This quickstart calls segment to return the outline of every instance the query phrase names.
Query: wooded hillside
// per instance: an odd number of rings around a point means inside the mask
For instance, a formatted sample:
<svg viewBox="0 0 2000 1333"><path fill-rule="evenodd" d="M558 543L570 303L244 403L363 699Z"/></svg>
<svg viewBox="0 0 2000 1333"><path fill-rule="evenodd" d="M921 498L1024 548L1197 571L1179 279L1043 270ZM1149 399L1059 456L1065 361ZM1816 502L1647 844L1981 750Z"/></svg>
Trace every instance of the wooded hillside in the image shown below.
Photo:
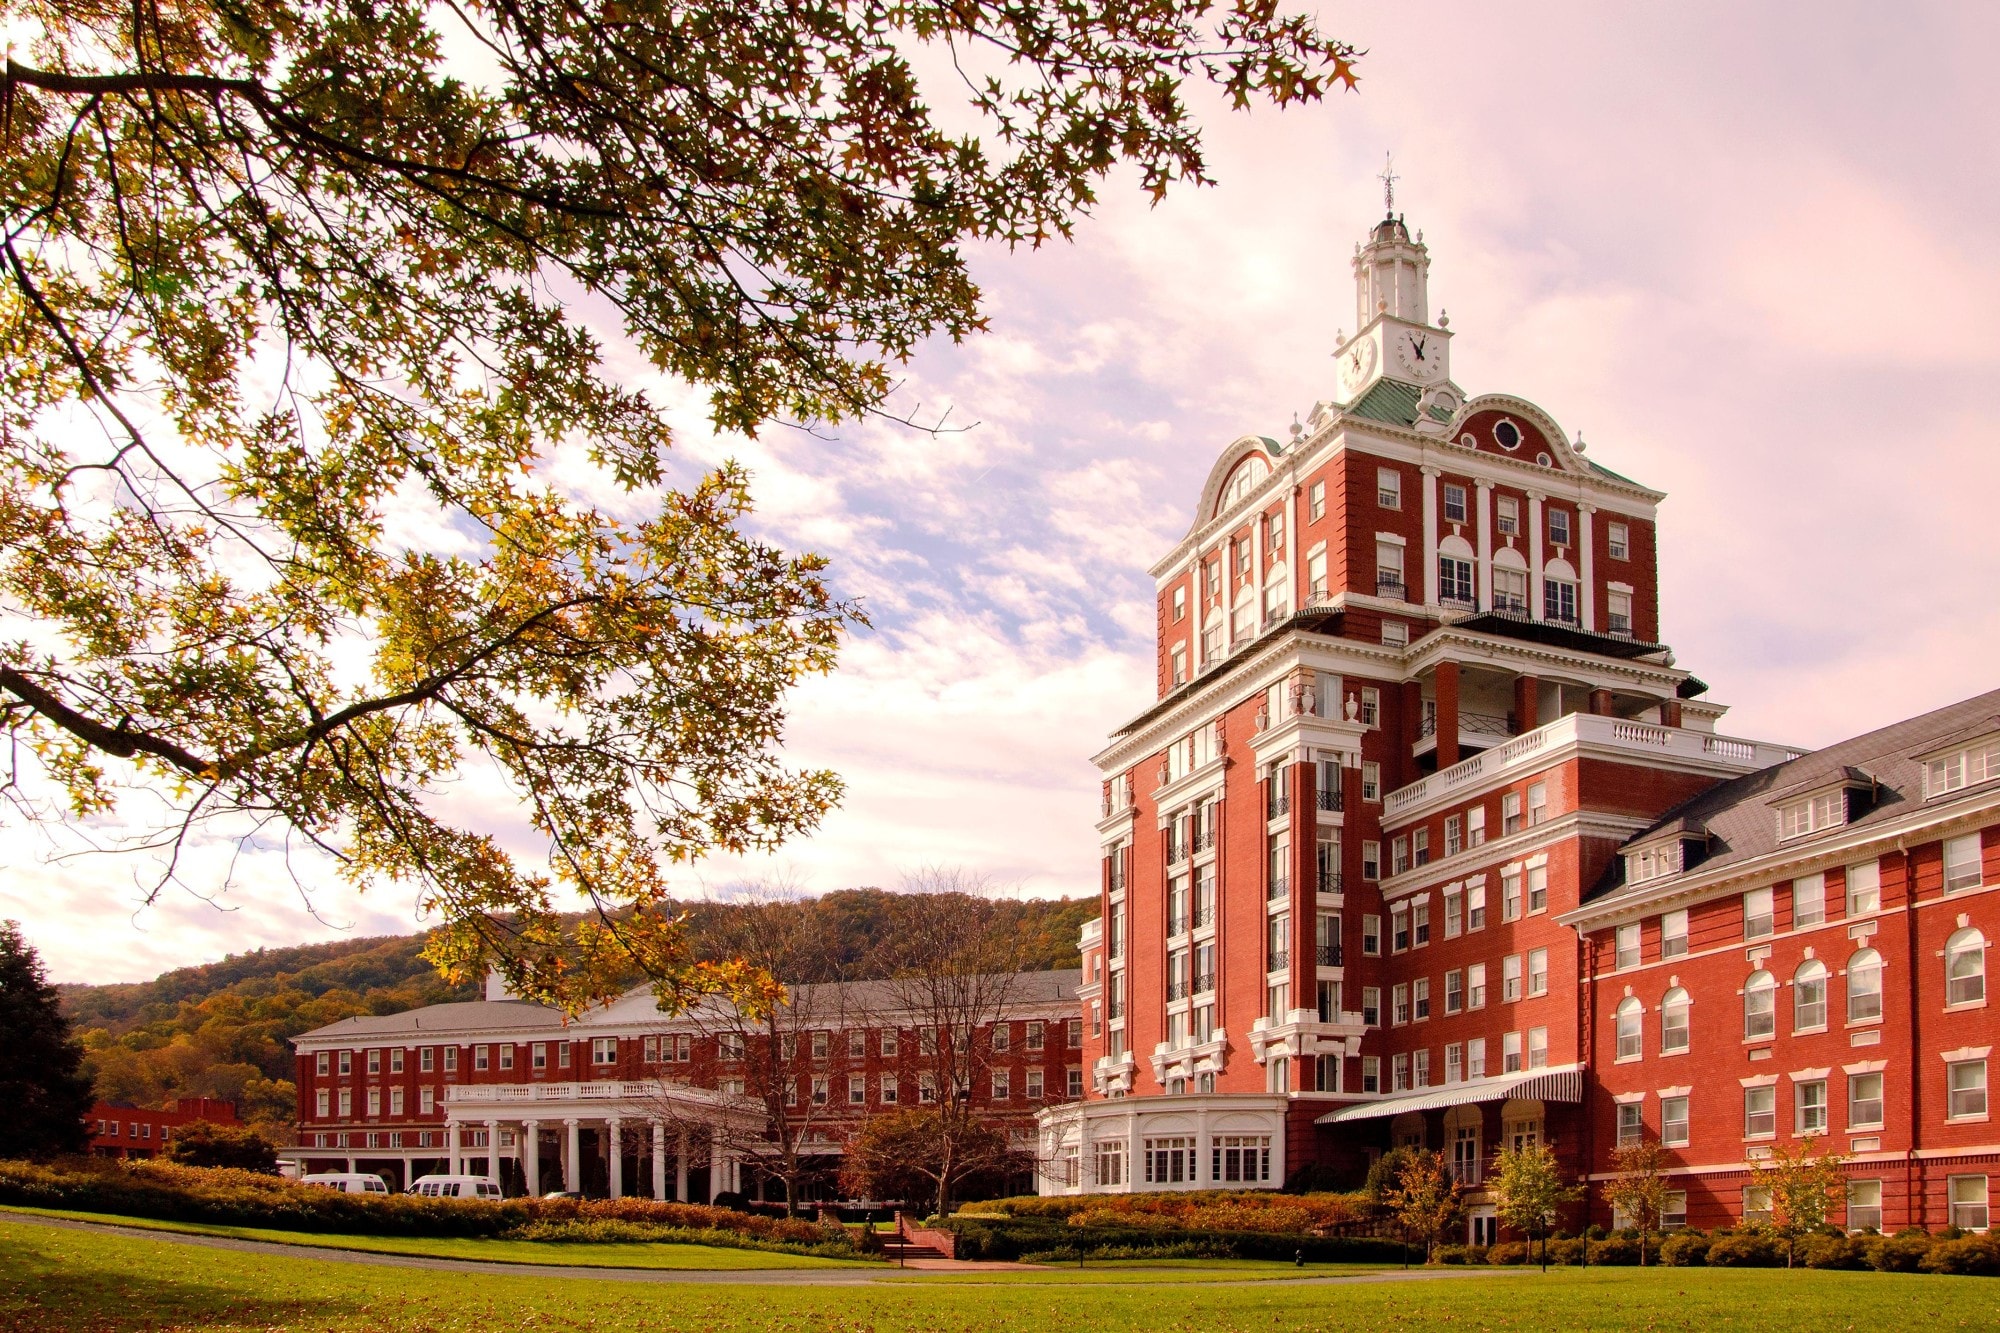
<svg viewBox="0 0 2000 1333"><path fill-rule="evenodd" d="M290 1037L355 1014L387 1014L431 1003L476 998L478 986L449 987L419 955L426 937L414 934L261 950L163 974L149 983L63 987L65 1008L87 1050L86 1071L95 1079L99 1098L154 1106L181 1096L207 1095L235 1100L249 1120L287 1132L295 1114ZM876 889L836 891L801 903L826 941L829 959L839 974L860 980L884 975L885 943L894 938L909 897ZM1017 939L1030 968L1075 967L1077 930L1098 908L1094 899L1014 900L999 904L999 926ZM739 914L756 909L740 903L686 904L698 951L716 957Z"/></svg>

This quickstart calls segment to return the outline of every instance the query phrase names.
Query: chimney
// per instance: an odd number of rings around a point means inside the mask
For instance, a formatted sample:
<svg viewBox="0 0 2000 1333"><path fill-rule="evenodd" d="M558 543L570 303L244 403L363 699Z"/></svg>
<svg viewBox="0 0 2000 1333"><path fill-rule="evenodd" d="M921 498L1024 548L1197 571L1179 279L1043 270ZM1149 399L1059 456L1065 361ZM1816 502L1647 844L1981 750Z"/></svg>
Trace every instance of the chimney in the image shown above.
<svg viewBox="0 0 2000 1333"><path fill-rule="evenodd" d="M506 980L498 968L494 967L489 969L485 984L484 998L488 1001L504 1001L518 998L508 987Z"/></svg>

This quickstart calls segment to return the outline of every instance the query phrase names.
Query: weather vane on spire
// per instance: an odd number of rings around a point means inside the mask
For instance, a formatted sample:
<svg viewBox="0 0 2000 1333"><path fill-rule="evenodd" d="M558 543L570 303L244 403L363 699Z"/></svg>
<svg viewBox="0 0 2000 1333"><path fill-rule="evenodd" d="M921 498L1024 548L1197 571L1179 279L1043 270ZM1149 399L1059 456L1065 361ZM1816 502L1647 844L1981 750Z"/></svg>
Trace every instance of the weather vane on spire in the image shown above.
<svg viewBox="0 0 2000 1333"><path fill-rule="evenodd" d="M1393 199L1394 185L1398 178L1393 171L1393 159L1391 154L1385 152L1385 169L1379 178L1384 182L1385 211L1393 217L1394 211L1394 203Z"/></svg>

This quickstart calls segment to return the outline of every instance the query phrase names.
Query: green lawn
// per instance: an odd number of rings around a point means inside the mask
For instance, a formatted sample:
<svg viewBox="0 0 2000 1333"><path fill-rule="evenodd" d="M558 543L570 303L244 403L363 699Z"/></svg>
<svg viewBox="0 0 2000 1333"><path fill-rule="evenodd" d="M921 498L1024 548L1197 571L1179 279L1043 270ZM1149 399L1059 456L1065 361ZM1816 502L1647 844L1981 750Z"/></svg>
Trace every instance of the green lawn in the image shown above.
<svg viewBox="0 0 2000 1333"><path fill-rule="evenodd" d="M894 1279L853 1288L653 1284L386 1269L311 1259L237 1254L138 1239L56 1230L0 1220L0 1328L73 1333L208 1330L302 1333L472 1333L494 1328L637 1333L661 1329L934 1331L1096 1329L1200 1329L1201 1333L1359 1327L1481 1329L1881 1329L1923 1324L1927 1330L2000 1327L2000 1279L1740 1270L1566 1270L1311 1286L1269 1280L1162 1291L1149 1281L1107 1285Z"/></svg>
<svg viewBox="0 0 2000 1333"><path fill-rule="evenodd" d="M309 1232L166 1221L63 1210L0 1208L0 1221L13 1212L155 1230L180 1232L286 1244L383 1253L499 1262L676 1270L753 1270L791 1268L877 1269L880 1264L703 1244L640 1243L555 1243L493 1239L420 1238Z"/></svg>

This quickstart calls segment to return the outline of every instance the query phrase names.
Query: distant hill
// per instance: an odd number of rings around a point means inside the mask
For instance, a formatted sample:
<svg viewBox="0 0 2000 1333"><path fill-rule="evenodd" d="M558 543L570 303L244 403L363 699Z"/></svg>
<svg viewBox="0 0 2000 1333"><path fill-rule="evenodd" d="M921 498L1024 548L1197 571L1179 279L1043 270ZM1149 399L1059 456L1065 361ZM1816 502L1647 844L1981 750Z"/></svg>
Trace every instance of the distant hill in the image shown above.
<svg viewBox="0 0 2000 1333"><path fill-rule="evenodd" d="M386 1014L434 1003L475 998L478 986L449 987L419 955L426 936L413 934L259 950L208 964L173 970L147 983L62 986L65 1007L88 1052L86 1066L102 1099L156 1106L179 1096L211 1095L236 1100L248 1118L276 1130L287 1130L294 1118L293 1063L289 1037L356 1014ZM829 893L806 903L839 971L854 978L878 977L884 943L894 937L908 897L875 888ZM1094 898L1007 902L1000 927L1024 947L1030 968L1076 967L1078 929L1098 910ZM732 903L685 904L698 953L712 957L733 916L749 909Z"/></svg>

